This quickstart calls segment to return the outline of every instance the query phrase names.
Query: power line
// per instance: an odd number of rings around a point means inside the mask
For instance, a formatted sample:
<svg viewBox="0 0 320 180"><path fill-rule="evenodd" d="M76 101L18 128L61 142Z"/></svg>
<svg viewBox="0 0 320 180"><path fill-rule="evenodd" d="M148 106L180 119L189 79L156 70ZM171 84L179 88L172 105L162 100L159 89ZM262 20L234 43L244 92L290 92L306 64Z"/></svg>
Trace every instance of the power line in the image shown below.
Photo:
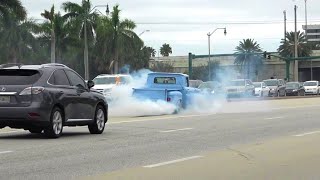
<svg viewBox="0 0 320 180"><path fill-rule="evenodd" d="M233 21L227 21L225 22L138 22L135 24L142 25L257 25L274 24L283 24L283 21L237 21L239 22ZM320 19L314 19L316 20L311 20L310 23L320 23ZM287 23L294 23L294 21L287 21ZM298 21L298 23L304 23L304 21Z"/></svg>

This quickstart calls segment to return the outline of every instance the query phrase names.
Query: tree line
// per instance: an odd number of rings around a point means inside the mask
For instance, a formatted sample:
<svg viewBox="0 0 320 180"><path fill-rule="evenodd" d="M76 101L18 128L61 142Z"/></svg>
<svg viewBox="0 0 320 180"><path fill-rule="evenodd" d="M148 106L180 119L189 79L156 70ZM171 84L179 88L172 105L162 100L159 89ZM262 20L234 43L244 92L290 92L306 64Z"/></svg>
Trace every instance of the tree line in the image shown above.
<svg viewBox="0 0 320 180"><path fill-rule="evenodd" d="M45 20L28 19L26 10L20 0L0 0L0 63L14 63L33 64L50 63L48 62L62 63L77 71L88 79L102 73L125 73L129 68L121 68L128 65L131 70L135 70L149 67L149 61L150 57L155 56L156 52L152 47L145 46L144 43L134 31L136 27L135 22L129 19L122 19L119 5L114 6L109 14L109 8L105 14L95 8L92 4L90 0L83 0L79 4L71 2L65 2L61 5L61 9L66 13L62 14L54 5L49 10L45 10L40 14ZM170 45L164 44L159 51L164 56L169 56L172 52Z"/></svg>

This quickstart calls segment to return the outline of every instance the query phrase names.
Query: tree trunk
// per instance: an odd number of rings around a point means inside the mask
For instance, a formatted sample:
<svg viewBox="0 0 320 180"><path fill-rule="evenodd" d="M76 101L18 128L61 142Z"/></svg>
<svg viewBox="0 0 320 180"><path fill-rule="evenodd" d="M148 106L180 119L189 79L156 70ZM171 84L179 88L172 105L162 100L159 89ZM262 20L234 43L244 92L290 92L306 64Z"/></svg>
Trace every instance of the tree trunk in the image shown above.
<svg viewBox="0 0 320 180"><path fill-rule="evenodd" d="M84 23L84 64L85 76L85 80L89 80L89 71L88 56L88 47L87 32L87 24L85 20Z"/></svg>
<svg viewBox="0 0 320 180"><path fill-rule="evenodd" d="M56 44L55 46L56 42L55 33L53 28L52 26L51 35L51 63L56 63L55 53L56 51Z"/></svg>

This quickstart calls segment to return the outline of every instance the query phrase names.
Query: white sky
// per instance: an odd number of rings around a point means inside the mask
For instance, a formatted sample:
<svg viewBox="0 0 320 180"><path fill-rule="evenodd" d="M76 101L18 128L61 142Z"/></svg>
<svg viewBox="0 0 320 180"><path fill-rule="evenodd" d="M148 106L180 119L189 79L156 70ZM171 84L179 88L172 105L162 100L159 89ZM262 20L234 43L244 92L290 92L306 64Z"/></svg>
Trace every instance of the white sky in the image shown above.
<svg viewBox="0 0 320 180"><path fill-rule="evenodd" d="M298 6L297 17L298 15L298 30L301 30L304 23L304 0L199 0L97 0L91 0L93 6L109 4L111 11L114 4L119 4L122 11L121 17L131 19L137 23L137 28L134 30L139 34L145 30L151 30L140 36L147 46L151 46L158 51L162 44L169 43L173 50L173 55L186 55L190 52L197 54L208 54L208 44L207 33L219 27L226 27L228 32L226 37L223 34L223 30L215 32L211 38L211 50L212 54L228 53L233 53L240 40L247 38L253 38L258 41L262 48L267 51L276 51L279 45L281 39L284 35L283 14L283 10L287 10L287 20L288 18L287 30L290 31L294 30L294 4ZM60 9L61 5L66 0L22 0L23 5L28 9L29 17L36 18L41 18L40 13L46 9L50 9L52 4L55 4L57 9ZM307 0L308 8L308 24L320 24L320 0ZM81 0L70 0L73 2L81 3ZM255 22L261 23L265 22L268 24L251 24ZM245 22L250 24L236 24ZM104 12L104 8L99 9Z"/></svg>

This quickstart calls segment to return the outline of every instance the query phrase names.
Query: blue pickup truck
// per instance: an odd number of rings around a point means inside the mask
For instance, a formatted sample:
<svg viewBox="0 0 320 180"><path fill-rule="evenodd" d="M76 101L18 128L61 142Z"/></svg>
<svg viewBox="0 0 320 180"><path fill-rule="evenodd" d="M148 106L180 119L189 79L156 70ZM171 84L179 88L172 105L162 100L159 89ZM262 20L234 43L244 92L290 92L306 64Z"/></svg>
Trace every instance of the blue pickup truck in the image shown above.
<svg viewBox="0 0 320 180"><path fill-rule="evenodd" d="M154 101L163 100L176 105L178 112L182 108L186 108L188 104L190 104L192 100L193 95L200 92L200 90L196 88L189 87L189 79L188 75L183 74L179 73L149 73L148 76L147 81L144 87L139 89L133 88L133 96L139 99L145 100L146 99Z"/></svg>

